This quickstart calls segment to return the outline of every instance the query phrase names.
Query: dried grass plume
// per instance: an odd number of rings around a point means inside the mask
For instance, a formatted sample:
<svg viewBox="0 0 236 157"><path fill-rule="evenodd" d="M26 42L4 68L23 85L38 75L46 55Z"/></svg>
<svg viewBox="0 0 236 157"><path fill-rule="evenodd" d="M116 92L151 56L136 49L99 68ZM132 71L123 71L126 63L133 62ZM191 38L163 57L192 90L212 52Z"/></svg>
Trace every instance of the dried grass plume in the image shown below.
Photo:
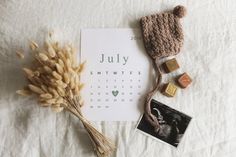
<svg viewBox="0 0 236 157"><path fill-rule="evenodd" d="M33 63L31 67L24 67L22 70L24 71L26 79L28 80L28 85L22 89L15 92L23 96L28 96L32 94L37 95L37 98L40 105L44 107L50 107L54 112L68 111L77 117L81 120L91 139L94 145L94 149L99 157L107 157L113 152L115 148L114 144L101 133L95 129L89 121L85 119L81 112L81 108L83 105L83 101L81 95L80 95L82 87L84 86L80 81L80 76L85 66L85 62L78 64L76 58L76 51L74 47L70 44L66 44L62 46L51 38L52 34L50 33L44 44L41 48L35 41L31 41L30 48L33 54ZM24 56L22 52L18 51L16 55L23 60Z"/></svg>

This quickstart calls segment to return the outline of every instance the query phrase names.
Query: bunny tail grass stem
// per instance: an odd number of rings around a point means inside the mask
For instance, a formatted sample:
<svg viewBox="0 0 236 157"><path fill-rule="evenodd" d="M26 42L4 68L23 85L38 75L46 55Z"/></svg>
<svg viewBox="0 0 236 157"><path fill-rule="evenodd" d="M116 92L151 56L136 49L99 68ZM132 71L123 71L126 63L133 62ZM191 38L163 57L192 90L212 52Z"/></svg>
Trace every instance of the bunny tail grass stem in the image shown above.
<svg viewBox="0 0 236 157"><path fill-rule="evenodd" d="M66 98L65 98L68 102L64 107L65 109L80 119L82 123L87 131L90 138L93 144L94 148L95 151L98 157L106 157L110 156L115 149L115 145L106 137L95 128L93 126L86 118L82 115L80 105L76 98L72 99L68 97Z"/></svg>

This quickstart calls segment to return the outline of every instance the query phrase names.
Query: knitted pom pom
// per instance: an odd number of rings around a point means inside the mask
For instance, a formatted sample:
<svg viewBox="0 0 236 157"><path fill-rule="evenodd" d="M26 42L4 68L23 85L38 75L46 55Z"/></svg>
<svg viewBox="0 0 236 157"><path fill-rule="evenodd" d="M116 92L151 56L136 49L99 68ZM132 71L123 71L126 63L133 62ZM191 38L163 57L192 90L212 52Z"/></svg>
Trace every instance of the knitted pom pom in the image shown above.
<svg viewBox="0 0 236 157"><path fill-rule="evenodd" d="M186 14L186 8L183 6L179 5L175 7L173 11L173 15L174 13L177 17L181 18L185 16Z"/></svg>

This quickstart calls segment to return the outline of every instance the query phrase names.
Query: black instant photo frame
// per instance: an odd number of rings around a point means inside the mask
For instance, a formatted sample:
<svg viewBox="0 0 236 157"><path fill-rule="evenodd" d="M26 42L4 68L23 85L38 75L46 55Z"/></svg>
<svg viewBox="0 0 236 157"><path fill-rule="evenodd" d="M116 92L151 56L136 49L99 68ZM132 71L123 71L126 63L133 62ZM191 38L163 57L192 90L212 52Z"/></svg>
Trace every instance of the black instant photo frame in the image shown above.
<svg viewBox="0 0 236 157"><path fill-rule="evenodd" d="M160 124L160 128L156 131L153 126L145 119L145 116L142 116L137 127L138 130L140 130L146 134L150 135L155 138L165 142L173 146L177 147L179 144L192 118L189 116L172 108L161 103L155 100L151 100L151 108L152 114L156 116Z"/></svg>

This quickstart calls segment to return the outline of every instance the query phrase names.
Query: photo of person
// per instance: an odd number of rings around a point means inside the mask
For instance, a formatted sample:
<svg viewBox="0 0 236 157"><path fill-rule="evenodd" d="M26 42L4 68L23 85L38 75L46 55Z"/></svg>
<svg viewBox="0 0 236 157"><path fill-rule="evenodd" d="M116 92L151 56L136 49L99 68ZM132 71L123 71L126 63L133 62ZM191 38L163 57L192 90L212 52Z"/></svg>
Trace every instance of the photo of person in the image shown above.
<svg viewBox="0 0 236 157"><path fill-rule="evenodd" d="M145 118L143 115L137 127L137 129L153 137L163 141L176 147L177 147L181 140L191 120L191 117L187 115L169 107L155 100L152 100L151 103L152 110L152 114L154 114L158 120L159 124L159 128L158 129L154 129L154 128Z"/></svg>

